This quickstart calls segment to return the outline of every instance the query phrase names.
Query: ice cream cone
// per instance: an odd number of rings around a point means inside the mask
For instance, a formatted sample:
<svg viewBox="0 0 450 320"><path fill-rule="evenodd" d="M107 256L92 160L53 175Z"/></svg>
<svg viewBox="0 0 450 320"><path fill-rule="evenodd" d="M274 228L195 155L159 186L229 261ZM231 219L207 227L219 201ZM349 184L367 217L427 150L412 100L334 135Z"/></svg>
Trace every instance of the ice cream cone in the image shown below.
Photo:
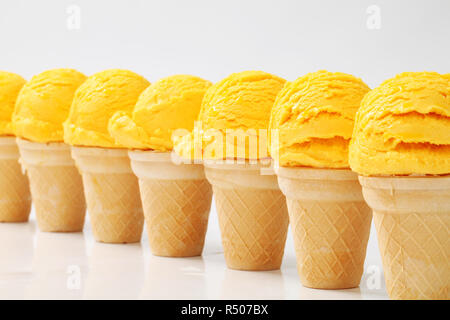
<svg viewBox="0 0 450 320"><path fill-rule="evenodd" d="M279 189L275 174L264 174L264 167L259 164L219 164L205 163L205 171L208 181L212 184L220 226L226 263L229 268L241 270L274 270L280 268L283 256L288 226L288 217L285 198Z"/></svg>
<svg viewBox="0 0 450 320"><path fill-rule="evenodd" d="M450 175L429 177L425 176L379 177L370 177L360 176L359 179L363 187L364 198L372 209L382 258L388 294L393 299L450 299L450 231Z"/></svg>
<svg viewBox="0 0 450 320"><path fill-rule="evenodd" d="M140 190L150 246L152 253L159 256L184 257L201 255L203 248L207 228L212 195L212 189L205 177L203 165L195 164L174 164L171 160L171 154L167 152L141 151L129 151L132 169L139 179Z"/></svg>
<svg viewBox="0 0 450 320"><path fill-rule="evenodd" d="M45 232L77 232L83 229L85 213L85 203L81 179L70 153L70 147L63 143L37 143L17 138L17 143L19 147L21 158L21 163L29 178L32 197L39 229Z"/></svg>
<svg viewBox="0 0 450 320"><path fill-rule="evenodd" d="M131 243L140 241L144 222L137 178L133 173L130 166L127 150L90 147L72 147L72 155L82 176L88 210L95 239L100 242L113 243Z"/></svg>
<svg viewBox="0 0 450 320"><path fill-rule="evenodd" d="M21 168L19 162L19 151L17 146L15 137L0 137L0 222L24 222L28 221L31 204L31 199L27 176L21 172Z"/></svg>
<svg viewBox="0 0 450 320"><path fill-rule="evenodd" d="M291 227L294 238L294 245L296 250L298 271L302 284L307 287L323 289L340 289L358 287L362 276L371 221L371 213L363 198L360 185L358 184L357 175L349 170L318 169L306 168L291 168L281 167L276 169L280 187L287 199Z"/></svg>

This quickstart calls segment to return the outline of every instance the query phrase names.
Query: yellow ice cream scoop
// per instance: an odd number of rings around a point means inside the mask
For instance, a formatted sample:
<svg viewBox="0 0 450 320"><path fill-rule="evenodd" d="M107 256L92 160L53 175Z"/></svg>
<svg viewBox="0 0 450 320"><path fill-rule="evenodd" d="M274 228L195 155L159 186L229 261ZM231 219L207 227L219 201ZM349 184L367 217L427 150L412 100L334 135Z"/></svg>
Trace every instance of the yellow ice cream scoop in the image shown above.
<svg viewBox="0 0 450 320"><path fill-rule="evenodd" d="M91 146L109 148L122 148L127 146L115 142L113 138L108 131L108 123L110 119L116 112L121 111L128 115L132 112L138 98L144 89L148 87L150 83L144 78L137 74L127 70L112 69L97 73L89 77L78 89L75 94L68 118L64 124L64 141L69 144L80 146Z"/></svg>
<svg viewBox="0 0 450 320"><path fill-rule="evenodd" d="M350 147L350 165L353 170L363 175L397 175L420 174L450 174L450 78L448 73L443 75L433 72L406 72L386 81L366 95L356 116L355 126Z"/></svg>
<svg viewBox="0 0 450 320"><path fill-rule="evenodd" d="M132 113L117 111L109 121L109 132L115 140L117 144L133 149L149 149L161 151L172 151L173 145L171 137L173 132L178 129L192 130L199 113L203 97L206 91L213 83L195 76L187 75L174 75L162 79L152 84L145 90L141 93Z"/></svg>
<svg viewBox="0 0 450 320"><path fill-rule="evenodd" d="M348 145L352 135L355 114L364 95L371 89L360 79L348 74L337 72L318 71L301 77L292 82L288 82L280 92L272 109L270 129L274 129L271 137L271 154L273 158L278 159L280 166L306 166L324 168L348 168Z"/></svg>
<svg viewBox="0 0 450 320"><path fill-rule="evenodd" d="M23 86L18 96L12 118L13 126L16 136L36 142L59 142L63 141L63 128L62 124L67 118L75 91L85 80L86 76L76 70L70 69L53 69L41 73L35 76Z"/></svg>
<svg viewBox="0 0 450 320"><path fill-rule="evenodd" d="M246 71L232 74L209 88L204 97L199 117L202 124L202 133L204 150L203 157L208 158L218 159L235 158L256 159L267 156L267 132L270 116L270 111L277 95L285 83L284 79L262 71ZM180 144L191 145L184 140L180 138Z"/></svg>
<svg viewBox="0 0 450 320"><path fill-rule="evenodd" d="M14 135L14 132L11 120L15 105L17 97L21 89L26 82L22 77L16 74L4 71L0 71L0 135Z"/></svg>

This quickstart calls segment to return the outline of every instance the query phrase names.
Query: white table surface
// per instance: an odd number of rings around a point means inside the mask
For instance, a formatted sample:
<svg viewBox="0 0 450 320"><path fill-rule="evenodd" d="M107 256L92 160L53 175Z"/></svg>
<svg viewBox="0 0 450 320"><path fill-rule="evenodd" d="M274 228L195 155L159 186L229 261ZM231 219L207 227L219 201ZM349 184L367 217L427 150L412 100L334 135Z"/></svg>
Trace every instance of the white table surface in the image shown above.
<svg viewBox="0 0 450 320"><path fill-rule="evenodd" d="M343 290L316 290L303 287L297 274L295 256L291 235L289 234L282 266L280 271L262 272L236 271L227 269L224 260L215 208L212 207L209 226L203 257L193 258L166 258L153 256L150 251L145 230L140 244L105 244L96 242L93 238L88 218L83 233L43 233L38 230L33 211L29 223L0 223L0 299L387 299L375 231L372 227L365 267L365 272L359 288Z"/></svg>

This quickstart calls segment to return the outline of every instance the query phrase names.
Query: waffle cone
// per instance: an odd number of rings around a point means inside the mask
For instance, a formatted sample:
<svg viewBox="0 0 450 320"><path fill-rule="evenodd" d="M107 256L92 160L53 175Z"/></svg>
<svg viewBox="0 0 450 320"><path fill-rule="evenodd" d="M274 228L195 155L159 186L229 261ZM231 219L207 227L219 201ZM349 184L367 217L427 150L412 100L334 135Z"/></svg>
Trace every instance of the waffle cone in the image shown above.
<svg viewBox="0 0 450 320"><path fill-rule="evenodd" d="M364 198L373 210L374 220L377 231L379 246L382 258L387 290L391 299L450 299L450 200L450 176L422 177L359 177L360 181L363 187Z"/></svg>
<svg viewBox="0 0 450 320"><path fill-rule="evenodd" d="M130 151L131 164L134 172L138 176L141 196L151 251L155 255L159 256L180 257L197 256L202 254L207 227L212 195L212 190L204 175L203 165L189 164L175 164L171 162L170 154L150 151Z"/></svg>
<svg viewBox="0 0 450 320"><path fill-rule="evenodd" d="M131 243L140 241L144 222L137 178L131 171L130 162L126 150L85 147L72 147L72 153L82 177L87 205L94 236L97 241L109 243Z"/></svg>
<svg viewBox="0 0 450 320"><path fill-rule="evenodd" d="M0 222L24 222L28 221L31 205L31 197L29 189L28 180L25 174L22 173L19 161L19 151L14 137L0 137Z"/></svg>
<svg viewBox="0 0 450 320"><path fill-rule="evenodd" d="M63 143L50 143L46 144L31 142L18 138L17 142L20 150L22 166L27 173L30 183L30 188L36 215L37 223L40 230L46 232L77 232L83 230L86 209L81 179L70 153L70 147Z"/></svg>
<svg viewBox="0 0 450 320"><path fill-rule="evenodd" d="M228 267L232 269L245 270L275 270L280 268L282 261L288 226L288 217L285 198L278 188L276 178L273 174L267 175L261 174L262 166L246 164L205 164L207 178L213 186L213 190L219 221L225 258Z"/></svg>
<svg viewBox="0 0 450 320"><path fill-rule="evenodd" d="M348 170L315 169L301 168L278 168L277 172L280 188L286 196L297 259L297 267L302 284L307 287L323 289L340 289L358 287L362 276L367 244L370 231L371 215L369 207L365 204L356 174Z"/></svg>

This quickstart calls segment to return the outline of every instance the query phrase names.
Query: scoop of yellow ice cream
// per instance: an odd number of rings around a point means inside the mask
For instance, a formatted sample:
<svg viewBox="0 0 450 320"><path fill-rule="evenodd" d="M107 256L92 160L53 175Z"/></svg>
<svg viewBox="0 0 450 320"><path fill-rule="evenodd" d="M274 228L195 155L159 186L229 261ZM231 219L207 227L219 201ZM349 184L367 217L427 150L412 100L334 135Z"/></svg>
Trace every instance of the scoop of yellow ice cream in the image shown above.
<svg viewBox="0 0 450 320"><path fill-rule="evenodd" d="M355 114L363 97L370 89L362 80L351 75L337 72L318 71L301 77L294 81L286 84L279 94L272 110L270 128L279 130L273 130L271 142L271 156L277 158L280 166L306 166L328 168L348 168L348 145L352 135Z"/></svg>
<svg viewBox="0 0 450 320"><path fill-rule="evenodd" d="M97 73L89 77L78 89L75 94L68 118L64 124L64 140L67 144L82 146L90 146L110 148L122 148L126 146L115 142L113 138L108 131L108 123L111 117L118 111L122 111L126 114L131 114L138 98L144 89L148 87L149 83L146 79L137 74L127 70L112 69Z"/></svg>
<svg viewBox="0 0 450 320"><path fill-rule="evenodd" d="M67 118L75 91L86 79L85 75L73 69L54 69L46 71L35 76L25 84L20 92L16 102L14 113L12 118L15 134L20 137L36 142L58 142L63 141L63 128L62 124Z"/></svg>
<svg viewBox="0 0 450 320"><path fill-rule="evenodd" d="M204 97L199 118L202 124L203 152L203 157L215 159L236 158L257 159L267 156L267 143L266 135L269 123L271 109L277 95L285 83L284 79L271 74L260 71L246 71L232 74L209 88ZM191 146L196 143L186 143L186 139L179 139L180 143ZM184 150L188 155L193 153L189 150Z"/></svg>
<svg viewBox="0 0 450 320"><path fill-rule="evenodd" d="M11 120L15 105L16 101L18 95L20 90L26 82L22 77L16 74L4 71L0 71L0 135L14 135L14 132Z"/></svg>
<svg viewBox="0 0 450 320"><path fill-rule="evenodd" d="M134 149L149 149L161 151L172 151L173 145L171 137L173 132L178 129L192 130L199 113L203 97L207 89L211 86L211 82L202 79L191 75L175 75L160 80L150 86L142 92L131 115L122 111L116 112L109 122L109 132L118 144Z"/></svg>
<svg viewBox="0 0 450 320"><path fill-rule="evenodd" d="M203 137L203 132L202 127L200 122L196 122L192 131L190 132L179 132L178 136L177 134L172 135L173 147L174 152L185 162L189 163L196 162L201 162L203 159L203 151L207 145Z"/></svg>
<svg viewBox="0 0 450 320"><path fill-rule="evenodd" d="M450 74L441 75L434 72L406 72L384 82L366 95L357 114L353 136L350 147L350 165L353 170L364 175L394 175L417 174L450 174Z"/></svg>

